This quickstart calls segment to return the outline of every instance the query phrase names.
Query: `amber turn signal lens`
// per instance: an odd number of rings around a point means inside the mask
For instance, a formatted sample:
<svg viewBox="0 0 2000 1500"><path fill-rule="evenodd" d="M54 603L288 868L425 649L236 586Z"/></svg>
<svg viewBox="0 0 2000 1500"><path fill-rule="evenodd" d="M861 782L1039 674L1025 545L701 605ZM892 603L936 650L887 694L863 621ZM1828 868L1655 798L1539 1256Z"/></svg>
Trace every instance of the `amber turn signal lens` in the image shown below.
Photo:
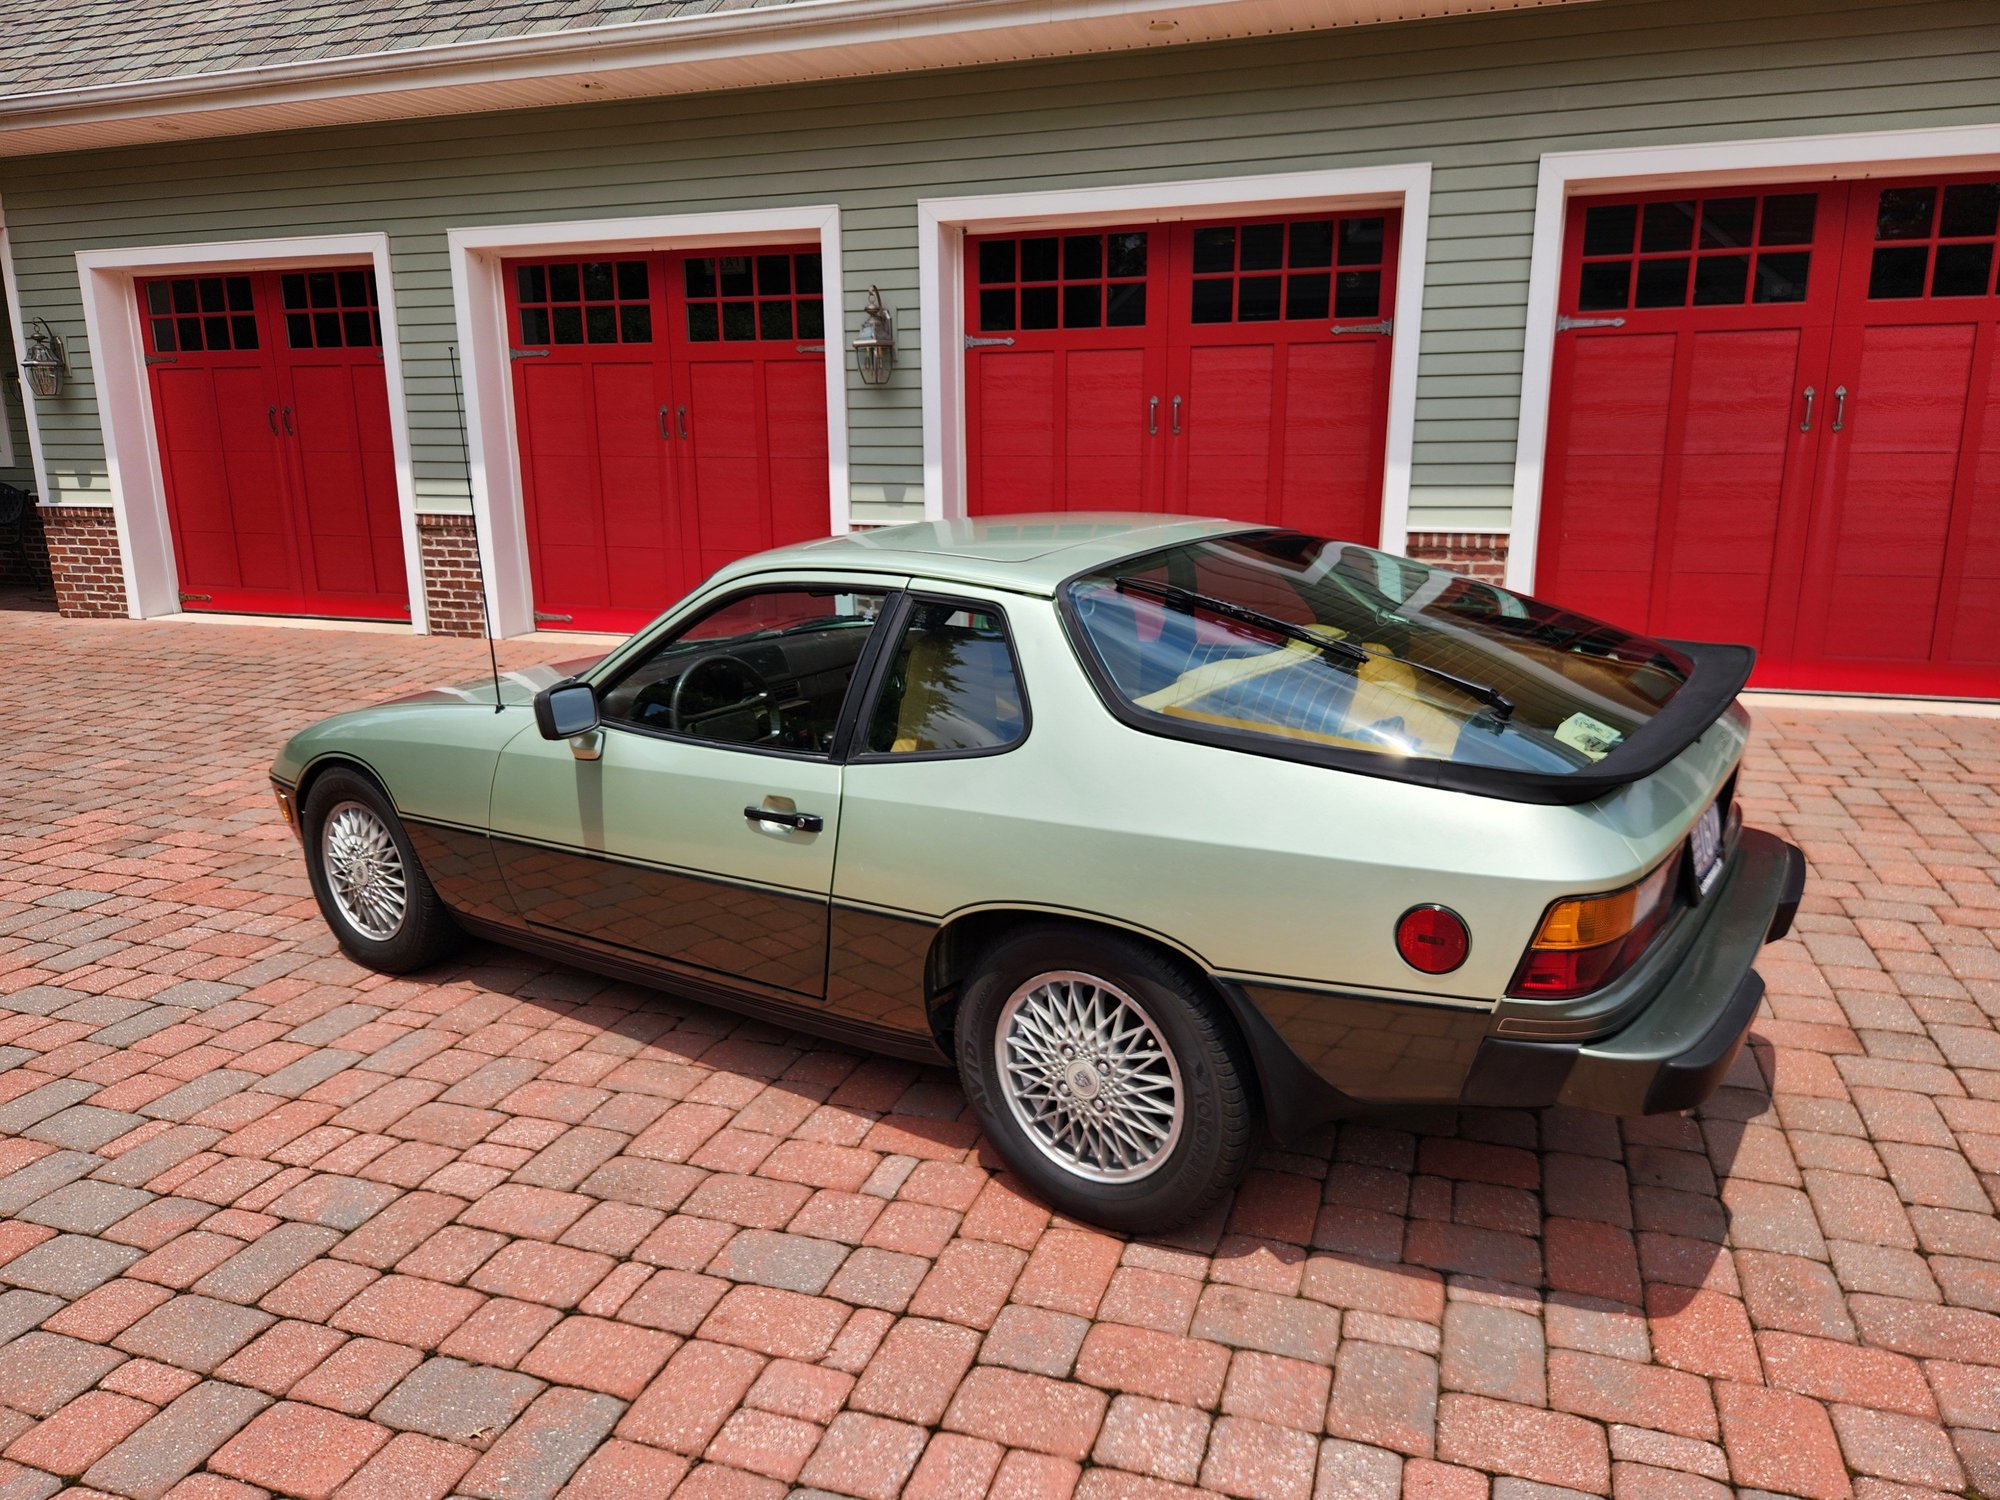
<svg viewBox="0 0 2000 1500"><path fill-rule="evenodd" d="M1397 950L1404 961L1421 972L1436 975L1449 973L1462 966L1469 953L1469 932L1461 917L1447 908L1432 903L1411 908L1399 919L1396 929Z"/></svg>
<svg viewBox="0 0 2000 1500"><path fill-rule="evenodd" d="M1607 984L1632 965L1662 928L1673 907L1674 878L1679 868L1679 859L1670 859L1636 884L1605 894L1565 898L1550 905L1507 993L1515 995L1557 999L1585 993Z"/></svg>

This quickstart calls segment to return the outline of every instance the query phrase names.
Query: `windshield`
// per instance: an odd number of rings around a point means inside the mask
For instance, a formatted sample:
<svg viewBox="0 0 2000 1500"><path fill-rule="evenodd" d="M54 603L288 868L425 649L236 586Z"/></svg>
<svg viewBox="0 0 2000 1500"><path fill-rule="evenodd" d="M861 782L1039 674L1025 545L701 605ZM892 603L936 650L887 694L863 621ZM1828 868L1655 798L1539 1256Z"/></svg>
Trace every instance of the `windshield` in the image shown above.
<svg viewBox="0 0 2000 1500"><path fill-rule="evenodd" d="M1188 544L1133 558L1072 581L1067 596L1086 641L1114 691L1135 709L1181 725L1265 736L1294 743L1548 774L1574 773L1602 761L1672 699L1693 671L1689 659L1665 645L1478 581L1362 547L1289 532L1261 532Z"/></svg>

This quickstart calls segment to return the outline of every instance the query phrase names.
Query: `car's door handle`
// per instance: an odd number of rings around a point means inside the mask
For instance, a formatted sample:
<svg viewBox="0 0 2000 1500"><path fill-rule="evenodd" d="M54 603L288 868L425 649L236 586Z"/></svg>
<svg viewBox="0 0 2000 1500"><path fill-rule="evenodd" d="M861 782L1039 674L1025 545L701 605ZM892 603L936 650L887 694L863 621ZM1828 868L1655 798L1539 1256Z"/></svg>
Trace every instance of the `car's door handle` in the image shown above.
<svg viewBox="0 0 2000 1500"><path fill-rule="evenodd" d="M816 833L824 830L824 820L822 815L750 806L743 809L745 819L784 826L804 832Z"/></svg>

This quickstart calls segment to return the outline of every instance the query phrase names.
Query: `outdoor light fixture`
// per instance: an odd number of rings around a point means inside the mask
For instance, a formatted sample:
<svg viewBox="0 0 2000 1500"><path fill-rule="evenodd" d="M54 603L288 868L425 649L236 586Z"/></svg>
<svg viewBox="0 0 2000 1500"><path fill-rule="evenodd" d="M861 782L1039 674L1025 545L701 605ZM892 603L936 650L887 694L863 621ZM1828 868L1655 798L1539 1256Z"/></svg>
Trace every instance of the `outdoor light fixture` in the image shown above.
<svg viewBox="0 0 2000 1500"><path fill-rule="evenodd" d="M862 328L853 341L858 369L864 384L878 386L886 384L893 367L895 344L893 314L883 306L879 290L871 285L868 301L863 310Z"/></svg>
<svg viewBox="0 0 2000 1500"><path fill-rule="evenodd" d="M36 331L28 336L26 354L21 363L31 389L37 398L54 398L61 394L66 365L62 342L41 318L34 319Z"/></svg>

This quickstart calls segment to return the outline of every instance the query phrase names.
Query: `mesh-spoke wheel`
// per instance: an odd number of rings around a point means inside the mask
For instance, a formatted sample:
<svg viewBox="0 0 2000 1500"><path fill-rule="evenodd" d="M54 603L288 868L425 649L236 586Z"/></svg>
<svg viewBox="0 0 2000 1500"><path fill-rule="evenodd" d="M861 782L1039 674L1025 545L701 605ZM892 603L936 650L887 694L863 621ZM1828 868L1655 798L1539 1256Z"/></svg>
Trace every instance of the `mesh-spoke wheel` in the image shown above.
<svg viewBox="0 0 2000 1500"><path fill-rule="evenodd" d="M1153 1173L1174 1150L1184 1127L1186 1104L1179 1066L1156 1024L1128 994L1106 980L1073 970L1038 974L1017 988L1000 1010L995 1034L999 1079L1009 1108L1031 1143L1064 1170L1099 1183L1131 1182Z"/></svg>
<svg viewBox="0 0 2000 1500"><path fill-rule="evenodd" d="M407 877L401 853L385 822L374 809L358 801L344 801L329 813L323 825L322 848L328 887L340 915L361 935L380 942L394 937L404 924L408 903Z"/></svg>

